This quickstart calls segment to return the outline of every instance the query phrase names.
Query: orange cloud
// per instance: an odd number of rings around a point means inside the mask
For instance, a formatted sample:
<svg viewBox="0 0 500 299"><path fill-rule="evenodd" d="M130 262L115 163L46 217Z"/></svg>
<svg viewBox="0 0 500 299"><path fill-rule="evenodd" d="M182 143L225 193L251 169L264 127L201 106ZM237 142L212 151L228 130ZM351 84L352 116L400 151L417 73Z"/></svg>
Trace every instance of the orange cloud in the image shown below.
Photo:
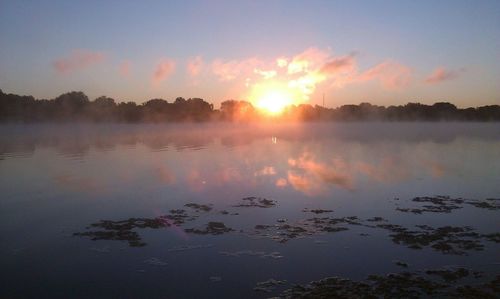
<svg viewBox="0 0 500 299"><path fill-rule="evenodd" d="M425 82L431 84L435 84L455 79L459 77L461 73L465 71L463 68L458 70L448 70L443 67L437 67L425 80Z"/></svg>
<svg viewBox="0 0 500 299"><path fill-rule="evenodd" d="M288 184L287 179L283 178L280 178L276 180L275 185L278 187L284 187Z"/></svg>
<svg viewBox="0 0 500 299"><path fill-rule="evenodd" d="M297 159L289 159L288 163L292 170L288 171L288 181L292 187L308 195L315 195L323 193L325 190L326 185L331 184L349 190L353 190L353 183L351 177L347 172L346 166L341 160L333 160L333 165L328 165L325 163L315 161L314 157L310 153L305 152Z"/></svg>
<svg viewBox="0 0 500 299"><path fill-rule="evenodd" d="M312 72L293 80L288 81L288 87L293 90L297 90L302 96L301 100L305 101L309 100L309 96L315 91L317 84L325 80L326 78L325 76L318 73Z"/></svg>
<svg viewBox="0 0 500 299"><path fill-rule="evenodd" d="M358 78L359 81L379 80L383 87L390 89L395 89L402 88L407 86L411 83L412 71L410 68L402 64L392 61L385 61L375 66L361 74Z"/></svg>
<svg viewBox="0 0 500 299"><path fill-rule="evenodd" d="M102 62L106 59L104 53L87 50L76 49L71 52L67 57L63 57L55 60L52 64L56 71L60 73L69 73L78 70L83 69Z"/></svg>
<svg viewBox="0 0 500 299"><path fill-rule="evenodd" d="M157 84L166 79L171 75L172 75L175 70L175 63L173 60L169 59L162 59L164 60L160 61L155 70L153 76L153 84Z"/></svg>
<svg viewBox="0 0 500 299"><path fill-rule="evenodd" d="M203 59L201 56L197 56L189 59L187 65L187 70L188 74L192 77L197 77L202 71L204 67L204 64Z"/></svg>
<svg viewBox="0 0 500 299"><path fill-rule="evenodd" d="M269 176L274 175L276 174L276 170L271 166L266 166L260 170L255 172L254 175L255 176Z"/></svg>
<svg viewBox="0 0 500 299"><path fill-rule="evenodd" d="M290 103L297 104L306 103L315 92L319 84L326 84L323 88L341 88L348 84L358 83L375 80L379 81L382 87L389 89L394 89L408 86L412 79L412 70L405 65L389 60L381 63L363 72L358 72L357 57L355 52L342 56L333 56L330 51L311 47L300 53L290 57L280 56L275 59L267 61L256 58L248 58L240 60L225 60L217 59L212 62L210 66L212 73L222 82L236 81L228 95L249 99L255 105L267 94L273 92L278 93Z"/></svg>
<svg viewBox="0 0 500 299"><path fill-rule="evenodd" d="M331 56L329 52L314 48L310 48L294 57L288 65L288 75L302 74L300 76L293 79L288 82L289 88L296 89L302 96L301 100L305 101L309 100L310 95L314 93L317 85L325 81L331 82L331 87L343 87L345 84L354 82L357 72L356 53L337 57Z"/></svg>
<svg viewBox="0 0 500 299"><path fill-rule="evenodd" d="M304 176L299 175L292 171L288 171L288 181L292 187L296 190L300 191L305 194L310 195L315 195L319 194L321 190L321 186L318 182L311 179L310 177Z"/></svg>
<svg viewBox="0 0 500 299"><path fill-rule="evenodd" d="M270 79L276 76L277 74L278 73L274 70L270 70L266 71L258 69L254 69L254 73L261 75L264 79Z"/></svg>
<svg viewBox="0 0 500 299"><path fill-rule="evenodd" d="M288 64L288 74L294 74L298 73L314 71L318 69L320 65L324 63L330 55L328 52L315 48L310 48L295 56Z"/></svg>
<svg viewBox="0 0 500 299"><path fill-rule="evenodd" d="M130 76L131 68L131 62L127 60L126 60L122 62L119 67L119 72L122 77L128 77Z"/></svg>
<svg viewBox="0 0 500 299"><path fill-rule="evenodd" d="M288 63L288 59L285 57L279 57L281 58L276 59L276 63L278 67L282 68L287 67Z"/></svg>

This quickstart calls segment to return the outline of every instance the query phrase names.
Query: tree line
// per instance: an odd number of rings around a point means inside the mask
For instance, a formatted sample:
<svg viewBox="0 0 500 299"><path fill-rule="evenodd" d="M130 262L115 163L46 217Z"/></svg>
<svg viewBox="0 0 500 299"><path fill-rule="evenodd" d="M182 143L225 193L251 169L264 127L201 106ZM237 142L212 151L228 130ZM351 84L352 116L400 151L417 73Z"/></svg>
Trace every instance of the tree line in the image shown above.
<svg viewBox="0 0 500 299"><path fill-rule="evenodd" d="M142 104L138 104L134 102L122 102L118 103L112 98L101 96L92 101L82 92L71 92L65 93L53 99L36 99L32 96L22 96L14 94L7 94L0 90L0 122L54 122L64 121L121 122L133 123L138 122L194 122L217 121L232 121L243 122L271 118L286 121L433 121L500 121L500 105L491 105L461 109L450 103L440 102L430 105L415 103L410 103L403 105L386 107L363 103L356 105L345 105L335 108L328 108L317 105L313 106L308 104L292 105L285 108L279 116L270 116L255 108L250 102L244 101L228 100L221 103L220 109L214 109L213 105L200 98L185 99L181 97L176 98L172 103L162 99L152 99Z"/></svg>

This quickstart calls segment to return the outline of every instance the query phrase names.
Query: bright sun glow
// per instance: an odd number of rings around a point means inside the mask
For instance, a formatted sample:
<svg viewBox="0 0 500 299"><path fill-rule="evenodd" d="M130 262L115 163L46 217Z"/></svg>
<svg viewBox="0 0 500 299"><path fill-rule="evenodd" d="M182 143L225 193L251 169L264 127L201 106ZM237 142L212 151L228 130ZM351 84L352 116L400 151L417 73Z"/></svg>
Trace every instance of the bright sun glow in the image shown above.
<svg viewBox="0 0 500 299"><path fill-rule="evenodd" d="M281 113L285 107L289 105L294 104L294 96L290 89L285 85L277 83L271 83L267 84L263 84L254 86L250 99L255 106L260 109L270 114L275 115Z"/></svg>

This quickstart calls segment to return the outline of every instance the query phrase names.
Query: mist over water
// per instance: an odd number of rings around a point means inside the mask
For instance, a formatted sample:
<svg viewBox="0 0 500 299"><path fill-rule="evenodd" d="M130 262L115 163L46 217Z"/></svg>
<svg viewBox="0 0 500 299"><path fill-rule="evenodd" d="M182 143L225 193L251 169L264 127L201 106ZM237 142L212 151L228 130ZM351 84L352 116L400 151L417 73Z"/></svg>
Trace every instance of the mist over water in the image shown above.
<svg viewBox="0 0 500 299"><path fill-rule="evenodd" d="M94 297L228 297L263 298L275 296L294 283L302 284L329 276L338 276L359 280L371 274L385 274L402 270L394 261L406 262L412 271L458 265L484 272L484 282L498 274L498 243L486 235L499 232L498 211L487 206L498 207L500 192L500 125L493 123L345 123L310 124L135 124L2 125L0 131L0 265L3 270L1 297L17 296L24 297ZM421 224L435 228L449 226L474 229L474 249L459 242L466 235L446 235L441 243L416 243L421 249L409 248L416 244L394 239L398 232L372 224L378 222L413 228ZM276 284L268 293L253 289L270 278L287 281L290 285ZM413 198L443 196L422 203ZM321 216L340 224L324 224ZM454 249L443 250L443 241Z"/></svg>

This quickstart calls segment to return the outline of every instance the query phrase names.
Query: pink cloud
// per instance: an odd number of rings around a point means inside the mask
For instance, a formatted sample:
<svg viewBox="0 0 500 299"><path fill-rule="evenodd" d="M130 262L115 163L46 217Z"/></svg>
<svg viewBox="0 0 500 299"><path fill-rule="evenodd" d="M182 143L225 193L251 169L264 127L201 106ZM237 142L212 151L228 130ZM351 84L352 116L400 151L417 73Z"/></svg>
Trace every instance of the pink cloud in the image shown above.
<svg viewBox="0 0 500 299"><path fill-rule="evenodd" d="M172 75L175 70L175 61L174 61L170 59L164 59L160 61L156 67L156 69L153 74L153 83L156 84L160 83L160 82L165 80L171 75Z"/></svg>
<svg viewBox="0 0 500 299"><path fill-rule="evenodd" d="M412 70L408 67L402 64L392 61L385 61L369 69L361 74L358 78L359 81L379 80L383 87L390 89L395 89L402 88L407 86L411 83L412 75Z"/></svg>
<svg viewBox="0 0 500 299"><path fill-rule="evenodd" d="M276 76L277 74L278 73L274 70L268 70L254 69L254 73L257 74L261 75L264 79L270 79Z"/></svg>
<svg viewBox="0 0 500 299"><path fill-rule="evenodd" d="M464 69L454 70L448 70L443 67L437 67L425 80L425 82L431 84L435 84L455 79L459 77L461 73L465 71Z"/></svg>
<svg viewBox="0 0 500 299"><path fill-rule="evenodd" d="M119 67L119 72L122 77L128 77L130 76L131 68L131 62L127 60L126 60L122 62Z"/></svg>
<svg viewBox="0 0 500 299"><path fill-rule="evenodd" d="M203 69L204 68L204 64L203 60L201 56L197 56L189 59L187 65L187 71L188 73L191 77L195 77L199 75Z"/></svg>
<svg viewBox="0 0 500 299"><path fill-rule="evenodd" d="M276 179L275 186L280 187L284 187L288 184L287 179L283 178L279 178L277 181Z"/></svg>
<svg viewBox="0 0 500 299"><path fill-rule="evenodd" d="M345 163L339 160L334 160L329 164L315 160L314 156L310 152L305 152L297 159L289 159L288 164L291 168L288 172L288 182L293 188L302 192L307 195L315 195L323 193L326 189L326 185L334 185L349 190L353 190L353 183L351 175L347 171Z"/></svg>
<svg viewBox="0 0 500 299"><path fill-rule="evenodd" d="M103 62L105 59L105 55L101 52L86 50L76 49L71 52L68 56L59 58L55 60L52 64L56 71L60 73L69 73L78 70L83 69L96 64Z"/></svg>
<svg viewBox="0 0 500 299"><path fill-rule="evenodd" d="M211 67L214 74L218 77L220 81L230 81L234 80L240 76L253 74L254 70L259 67L263 64L259 59L253 58L250 58L242 60L236 60L224 61L220 59L213 60Z"/></svg>
<svg viewBox="0 0 500 299"><path fill-rule="evenodd" d="M307 49L301 53L293 57L293 58L288 64L288 73L293 74L305 72L309 72L315 70L327 60L330 55L327 51L324 51L313 47Z"/></svg>
<svg viewBox="0 0 500 299"><path fill-rule="evenodd" d="M288 64L288 58L284 57L279 57L281 58L277 58L276 61L277 66L281 68L286 67Z"/></svg>
<svg viewBox="0 0 500 299"><path fill-rule="evenodd" d="M328 61L321 67L320 72L323 74L328 75L340 73L345 72L350 72L356 69L356 60L354 56L355 55L346 55L348 56L336 57Z"/></svg>

